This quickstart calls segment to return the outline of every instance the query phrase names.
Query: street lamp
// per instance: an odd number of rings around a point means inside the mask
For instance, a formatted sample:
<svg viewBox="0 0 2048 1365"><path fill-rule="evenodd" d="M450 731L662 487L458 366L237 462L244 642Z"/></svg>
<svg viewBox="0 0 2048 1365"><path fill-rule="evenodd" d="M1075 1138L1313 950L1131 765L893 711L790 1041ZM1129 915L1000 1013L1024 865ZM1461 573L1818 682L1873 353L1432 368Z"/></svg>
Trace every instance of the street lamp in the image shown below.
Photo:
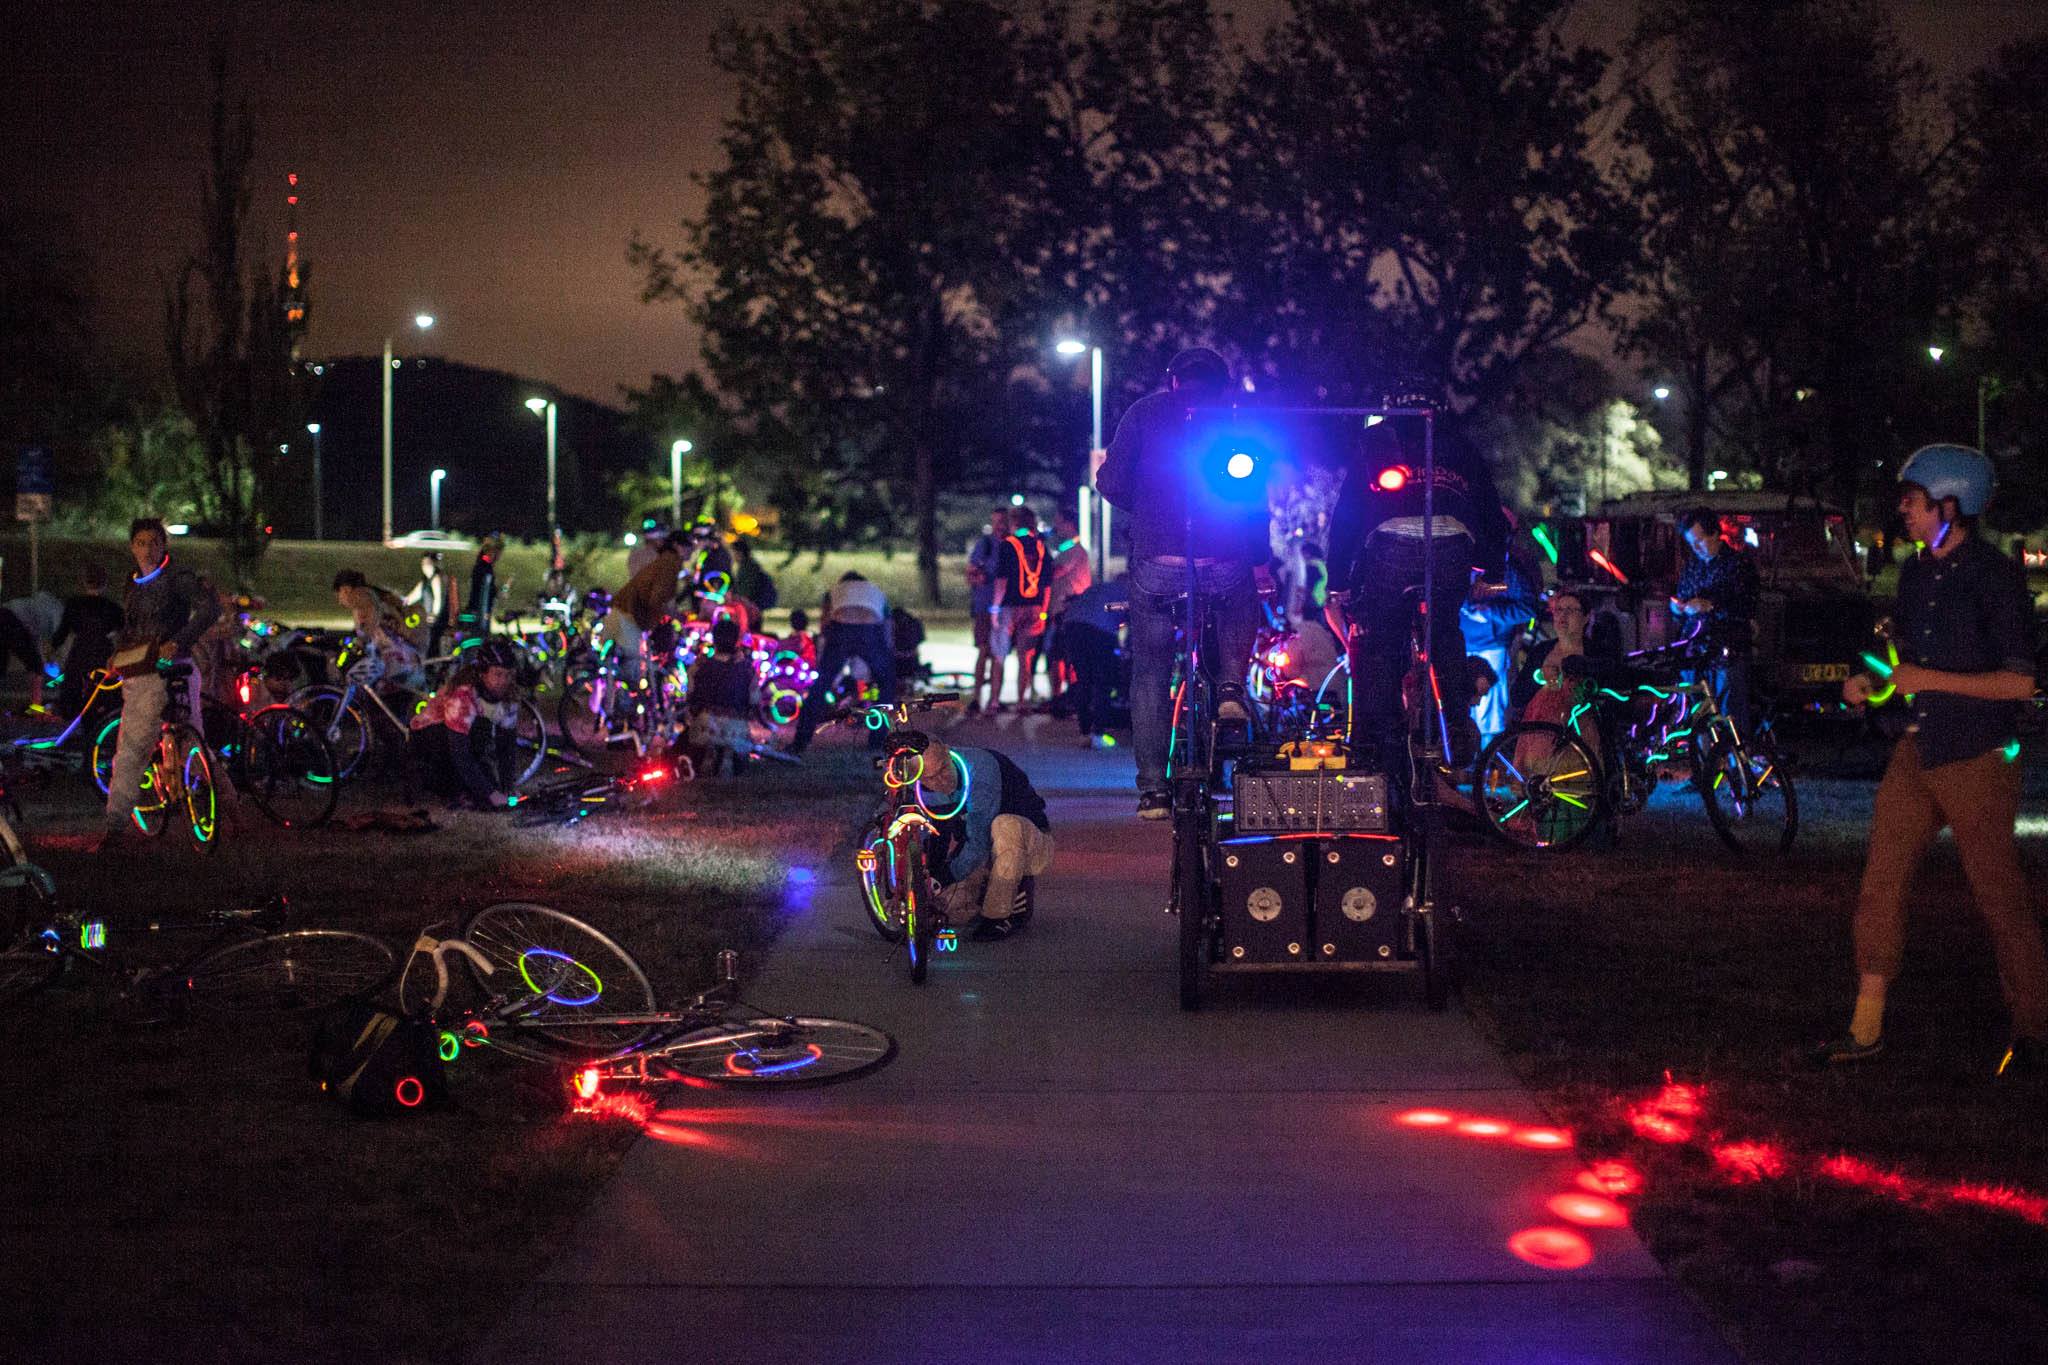
<svg viewBox="0 0 2048 1365"><path fill-rule="evenodd" d="M1111 522L1111 507L1094 489L1094 479L1104 452L1102 430L1104 367L1102 349L1077 338L1065 337L1056 341L1054 349L1061 356L1076 357L1088 352L1091 362L1091 425L1089 469L1081 492L1078 522L1085 542L1095 528L1096 517L1092 514L1099 508L1099 535L1095 536L1096 570L1098 578L1106 578Z"/></svg>
<svg viewBox="0 0 2048 1365"><path fill-rule="evenodd" d="M671 499L672 503L671 530L679 529L682 521L681 504L681 457L695 448L689 439L677 439L671 445Z"/></svg>
<svg viewBox="0 0 2048 1365"><path fill-rule="evenodd" d="M314 449L314 537L316 541L323 540L323 495L321 445L320 439L322 428L321 423L315 421L306 423L306 430L313 437Z"/></svg>
<svg viewBox="0 0 2048 1365"><path fill-rule="evenodd" d="M1991 375L1979 373L1976 382L1976 450L1986 452L1986 408L1991 379ZM1930 344L1926 349L1931 360L1939 365L1942 361L1947 349L1939 345Z"/></svg>
<svg viewBox="0 0 2048 1365"><path fill-rule="evenodd" d="M388 334L384 340L382 378L382 539L388 543L393 537L393 372L397 364L393 354L393 338ZM417 313L413 319L415 327L424 332L432 328L436 320L431 314Z"/></svg>
<svg viewBox="0 0 2048 1365"><path fill-rule="evenodd" d="M551 536L557 528L556 467L557 403L544 398L533 397L526 400L527 409L545 417L546 433L547 530Z"/></svg>
<svg viewBox="0 0 2048 1365"><path fill-rule="evenodd" d="M1658 385L1652 391L1653 397L1660 403L1668 400L1671 395L1671 388L1666 385Z"/></svg>
<svg viewBox="0 0 2048 1365"><path fill-rule="evenodd" d="M430 473L430 527L437 531L441 528L440 511L440 502L441 486L447 475L447 470L438 467Z"/></svg>

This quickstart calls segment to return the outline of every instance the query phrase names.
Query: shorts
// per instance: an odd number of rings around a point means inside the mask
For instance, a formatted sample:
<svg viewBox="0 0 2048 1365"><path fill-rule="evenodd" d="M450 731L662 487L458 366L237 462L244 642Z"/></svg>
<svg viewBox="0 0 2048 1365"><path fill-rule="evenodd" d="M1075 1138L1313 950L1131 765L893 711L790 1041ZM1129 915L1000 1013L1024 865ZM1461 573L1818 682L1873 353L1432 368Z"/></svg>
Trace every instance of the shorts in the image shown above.
<svg viewBox="0 0 2048 1365"><path fill-rule="evenodd" d="M990 648L992 653L999 658L1007 656L1014 649L1036 649L1043 636L1046 624L1045 615L1039 607L1033 606L1000 608L994 617Z"/></svg>

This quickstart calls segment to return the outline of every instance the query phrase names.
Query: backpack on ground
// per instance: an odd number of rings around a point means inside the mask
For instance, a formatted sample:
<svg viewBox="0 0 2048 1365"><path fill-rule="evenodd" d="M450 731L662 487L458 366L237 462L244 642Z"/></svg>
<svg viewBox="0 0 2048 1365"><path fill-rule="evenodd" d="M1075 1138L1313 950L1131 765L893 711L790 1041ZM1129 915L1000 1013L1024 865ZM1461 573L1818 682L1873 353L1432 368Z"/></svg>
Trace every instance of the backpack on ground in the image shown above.
<svg viewBox="0 0 2048 1365"><path fill-rule="evenodd" d="M316 1031L309 1056L309 1074L326 1094L363 1116L391 1116L442 1105L448 1093L439 1032L423 1020L411 1019L370 1003L358 1003L329 1015Z"/></svg>

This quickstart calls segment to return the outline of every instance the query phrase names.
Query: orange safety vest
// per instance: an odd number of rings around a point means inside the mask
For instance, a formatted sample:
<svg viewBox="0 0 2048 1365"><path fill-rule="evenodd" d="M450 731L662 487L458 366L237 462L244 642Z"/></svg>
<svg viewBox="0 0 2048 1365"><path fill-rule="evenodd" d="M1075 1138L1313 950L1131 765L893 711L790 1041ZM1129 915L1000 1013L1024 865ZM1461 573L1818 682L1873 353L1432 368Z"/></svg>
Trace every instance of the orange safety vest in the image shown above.
<svg viewBox="0 0 2048 1365"><path fill-rule="evenodd" d="M1027 563L1023 539L1013 533L1005 541L1017 557L1019 590L1023 598L1030 599L1040 596L1042 579L1047 560L1047 549L1042 537L1034 535L1029 538L1037 550L1036 563Z"/></svg>

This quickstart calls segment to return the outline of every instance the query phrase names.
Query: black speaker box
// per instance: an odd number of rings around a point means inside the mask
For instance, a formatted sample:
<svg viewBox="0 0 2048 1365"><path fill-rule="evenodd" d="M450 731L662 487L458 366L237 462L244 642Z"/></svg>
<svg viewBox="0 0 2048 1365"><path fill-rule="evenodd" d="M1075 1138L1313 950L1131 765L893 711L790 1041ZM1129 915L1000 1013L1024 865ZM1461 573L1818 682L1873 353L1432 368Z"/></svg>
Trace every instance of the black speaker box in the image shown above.
<svg viewBox="0 0 2048 1365"><path fill-rule="evenodd" d="M1392 838L1331 836L1302 845L1315 860L1313 876L1313 959L1328 962L1388 961L1401 954L1405 882L1401 842Z"/></svg>
<svg viewBox="0 0 2048 1365"><path fill-rule="evenodd" d="M1313 841L1254 839L1224 842L1218 848L1218 878L1222 927L1222 963L1227 964L1299 963L1310 959L1308 872L1317 847Z"/></svg>

